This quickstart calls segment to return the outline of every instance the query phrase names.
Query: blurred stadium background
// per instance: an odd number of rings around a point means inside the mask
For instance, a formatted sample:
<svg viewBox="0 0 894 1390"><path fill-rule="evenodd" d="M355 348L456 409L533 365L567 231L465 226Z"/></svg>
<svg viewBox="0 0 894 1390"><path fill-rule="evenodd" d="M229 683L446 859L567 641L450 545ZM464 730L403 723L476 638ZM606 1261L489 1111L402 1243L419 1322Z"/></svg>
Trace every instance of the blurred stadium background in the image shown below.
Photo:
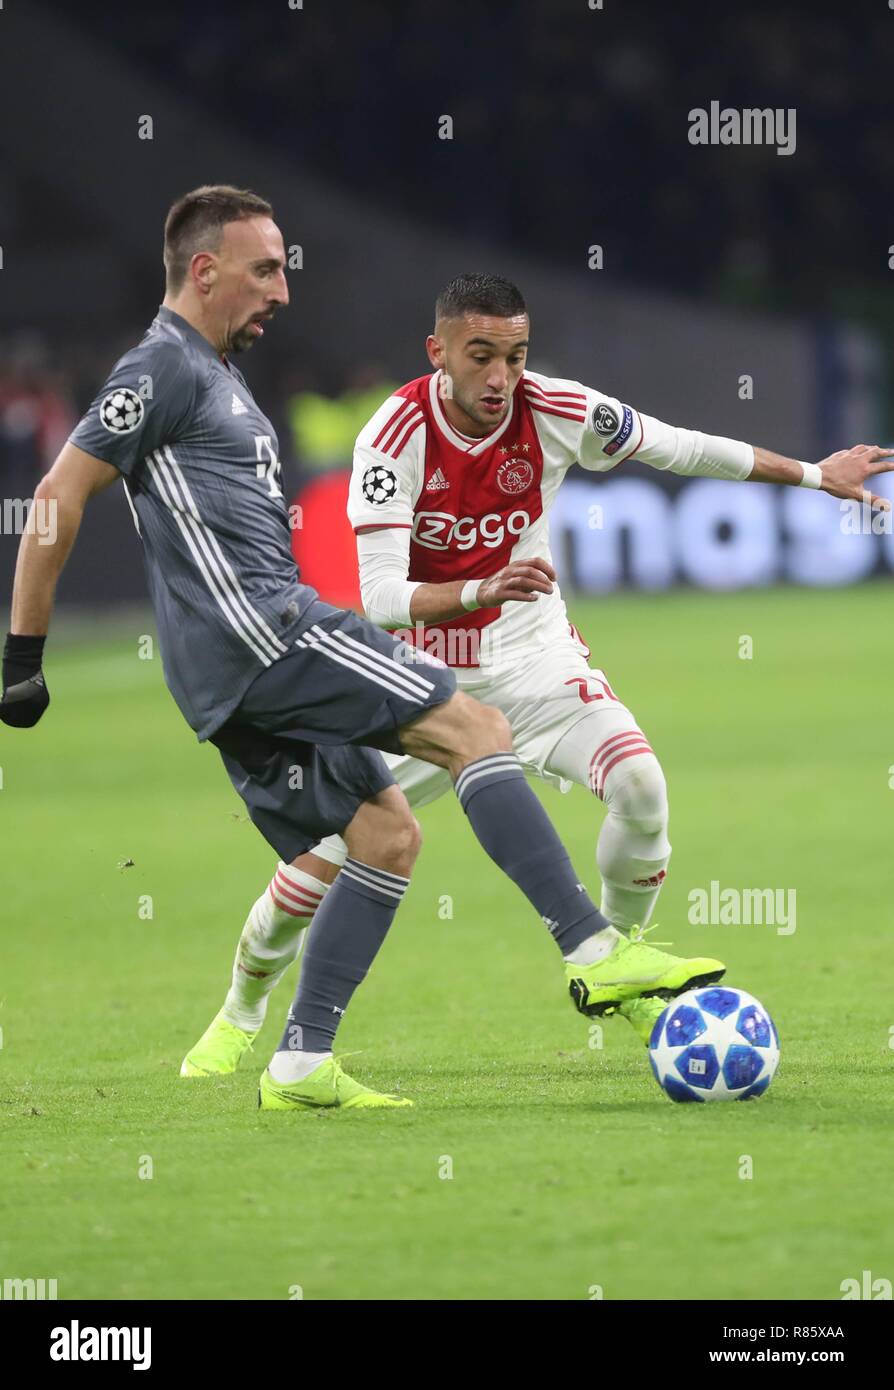
<svg viewBox="0 0 894 1390"><path fill-rule="evenodd" d="M0 89L0 222L5 258L0 384L0 474L4 498L27 498L116 356L140 337L161 297L160 230L169 201L196 183L221 180L252 185L269 198L303 268L291 271L292 308L243 365L258 398L277 425L290 497L303 494L304 525L295 542L308 579L337 601L353 601L352 544L341 510L353 435L390 386L427 370L423 347L437 289L461 269L495 269L519 280L532 309L534 368L587 381L662 418L814 459L849 443L890 437L894 339L887 200L894 160L884 109L894 20L882 9L832 17L825 8L753 5L721 14L706 5L588 7L579 0L518 4L505 11L402 3L234 5L79 6L76 23L65 5L43 1L4 12L4 42L17 61ZM553 544L567 589L583 594L684 584L718 589L771 584L840 585L892 572L894 536L844 535L839 505L827 497L666 478L632 464L613 477L570 477L557 505ZM60 590L61 611L142 602L145 592L138 543L119 489L93 506ZM797 108L797 150L788 158L767 147L691 147L687 112L720 96L726 104ZM18 538L3 524L0 581L8 592ZM438 138L441 116L453 117L453 139ZM138 120L149 115L153 139L138 139ZM602 269L590 269L591 246L602 247ZM37 73L46 101L29 100Z"/></svg>

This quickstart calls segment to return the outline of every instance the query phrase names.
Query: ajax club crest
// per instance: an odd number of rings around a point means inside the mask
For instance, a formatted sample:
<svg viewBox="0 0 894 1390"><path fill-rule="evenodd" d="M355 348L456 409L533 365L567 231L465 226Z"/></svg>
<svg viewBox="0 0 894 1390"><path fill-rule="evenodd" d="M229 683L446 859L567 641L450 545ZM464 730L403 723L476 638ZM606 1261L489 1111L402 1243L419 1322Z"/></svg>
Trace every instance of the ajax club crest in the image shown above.
<svg viewBox="0 0 894 1390"><path fill-rule="evenodd" d="M508 457L499 466L496 473L497 484L501 491L512 496L525 492L531 484L534 478L534 468L528 459L517 457Z"/></svg>

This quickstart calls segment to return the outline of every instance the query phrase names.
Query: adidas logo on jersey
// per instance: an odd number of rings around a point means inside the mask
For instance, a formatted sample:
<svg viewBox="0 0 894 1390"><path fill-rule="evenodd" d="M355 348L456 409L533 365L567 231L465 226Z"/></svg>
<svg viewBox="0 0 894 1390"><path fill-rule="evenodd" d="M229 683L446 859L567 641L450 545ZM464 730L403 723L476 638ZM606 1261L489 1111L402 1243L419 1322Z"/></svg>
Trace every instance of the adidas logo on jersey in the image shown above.
<svg viewBox="0 0 894 1390"><path fill-rule="evenodd" d="M235 393L233 393L232 400L232 412L233 416L248 413L248 408Z"/></svg>
<svg viewBox="0 0 894 1390"><path fill-rule="evenodd" d="M432 475L425 487L425 491L434 491L448 489L450 485L439 466Z"/></svg>

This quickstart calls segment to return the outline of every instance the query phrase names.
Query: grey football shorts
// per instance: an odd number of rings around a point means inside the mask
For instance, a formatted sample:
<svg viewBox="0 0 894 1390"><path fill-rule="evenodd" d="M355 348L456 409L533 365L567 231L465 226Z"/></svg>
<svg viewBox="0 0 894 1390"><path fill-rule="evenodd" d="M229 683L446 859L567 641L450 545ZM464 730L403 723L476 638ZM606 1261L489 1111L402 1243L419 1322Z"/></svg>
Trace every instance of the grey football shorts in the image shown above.
<svg viewBox="0 0 894 1390"><path fill-rule="evenodd" d="M219 750L233 784L259 831L282 859L289 862L328 835L342 833L362 803L395 782L376 749L400 753L398 729L449 699L455 689L455 677L449 669L349 611L316 601L310 605L292 651L264 671L251 684L235 712L209 739Z"/></svg>

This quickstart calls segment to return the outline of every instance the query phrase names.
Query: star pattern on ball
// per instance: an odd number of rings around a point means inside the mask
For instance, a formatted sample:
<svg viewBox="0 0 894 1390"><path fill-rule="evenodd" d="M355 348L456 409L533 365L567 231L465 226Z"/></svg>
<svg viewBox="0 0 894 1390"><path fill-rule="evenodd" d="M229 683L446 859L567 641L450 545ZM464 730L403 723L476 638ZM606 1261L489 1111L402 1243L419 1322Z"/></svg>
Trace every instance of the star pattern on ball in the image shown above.
<svg viewBox="0 0 894 1390"><path fill-rule="evenodd" d="M364 498L373 505L382 505L388 502L396 495L398 486L396 474L389 468L382 465L372 465L365 471L362 481L362 490Z"/></svg>
<svg viewBox="0 0 894 1390"><path fill-rule="evenodd" d="M688 991L671 1002L655 1026L649 1045L652 1069L661 1087L672 1101L707 1101L749 1099L761 1094L771 1083L779 1058L779 1041L774 1025L762 1005L745 991L724 987Z"/></svg>
<svg viewBox="0 0 894 1390"><path fill-rule="evenodd" d="M135 429L142 421L144 410L143 402L138 393L127 387L119 387L105 396L99 407L99 418L104 427L112 433L121 434Z"/></svg>

